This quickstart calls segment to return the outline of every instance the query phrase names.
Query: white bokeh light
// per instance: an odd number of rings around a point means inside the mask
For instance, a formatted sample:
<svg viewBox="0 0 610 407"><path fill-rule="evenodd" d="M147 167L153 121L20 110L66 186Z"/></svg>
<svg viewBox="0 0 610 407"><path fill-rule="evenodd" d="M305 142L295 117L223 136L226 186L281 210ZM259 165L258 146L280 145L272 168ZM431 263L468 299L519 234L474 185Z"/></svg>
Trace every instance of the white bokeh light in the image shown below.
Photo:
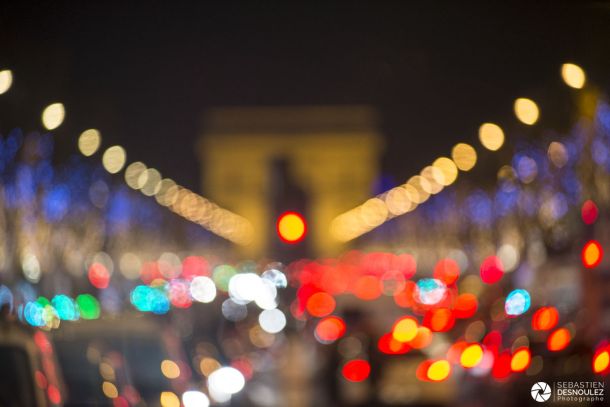
<svg viewBox="0 0 610 407"><path fill-rule="evenodd" d="M196 301L204 303L210 303L215 299L217 294L217 290L213 280L208 277L202 276L198 276L193 279L190 286L190 291L191 295Z"/></svg>
<svg viewBox="0 0 610 407"><path fill-rule="evenodd" d="M277 289L275 284L270 281L265 279L261 279L260 287L256 294L254 301L259 308L266 310L277 308L277 303L276 299L277 295Z"/></svg>
<svg viewBox="0 0 610 407"><path fill-rule="evenodd" d="M258 293L262 288L262 282L260 277L253 273L244 273L240 274L237 274L230 279L228 289L230 297L237 303L246 304L252 301L254 301Z"/></svg>
<svg viewBox="0 0 610 407"><path fill-rule="evenodd" d="M230 395L235 394L242 390L245 385L245 379L242 373L236 369L231 367L223 367L211 373L208 379L208 386L211 393L229 394Z"/></svg>
<svg viewBox="0 0 610 407"><path fill-rule="evenodd" d="M283 330L286 325L286 318L284 314L280 310L276 309L271 309L262 311L258 318L261 328L266 332L274 334L279 332Z"/></svg>
<svg viewBox="0 0 610 407"><path fill-rule="evenodd" d="M210 404L209 398L203 392L197 391L191 390L193 391L186 391L182 396L182 401L185 407L208 407Z"/></svg>

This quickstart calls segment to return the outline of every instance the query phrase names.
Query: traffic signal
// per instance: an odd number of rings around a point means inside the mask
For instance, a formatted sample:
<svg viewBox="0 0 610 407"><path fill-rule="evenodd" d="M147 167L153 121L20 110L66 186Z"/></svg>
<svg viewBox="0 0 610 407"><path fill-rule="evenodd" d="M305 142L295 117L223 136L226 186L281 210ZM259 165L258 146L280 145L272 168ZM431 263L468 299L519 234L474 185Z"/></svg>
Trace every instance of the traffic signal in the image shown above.
<svg viewBox="0 0 610 407"><path fill-rule="evenodd" d="M307 232L307 228L305 220L298 212L289 211L284 213L278 218L276 226L278 235L283 242L290 244L294 244L303 240Z"/></svg>

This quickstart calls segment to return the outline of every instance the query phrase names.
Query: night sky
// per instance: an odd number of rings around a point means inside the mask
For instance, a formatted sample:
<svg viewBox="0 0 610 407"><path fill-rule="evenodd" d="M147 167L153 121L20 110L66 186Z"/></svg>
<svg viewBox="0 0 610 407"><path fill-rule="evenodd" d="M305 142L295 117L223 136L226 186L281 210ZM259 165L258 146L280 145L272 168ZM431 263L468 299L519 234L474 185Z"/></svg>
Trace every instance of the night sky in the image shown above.
<svg viewBox="0 0 610 407"><path fill-rule="evenodd" d="M207 107L229 106L367 104L378 108L387 145L383 163L384 172L396 181L405 180L459 141L475 142L477 129L482 121L496 121L511 130L513 100L520 96L532 97L542 105L541 125L551 129L561 125L570 114L570 94L558 76L560 64L569 60L582 65L591 80L608 92L610 88L610 6L606 3L519 3L511 7L480 3L437 3L426 5L413 2L254 2L240 3L103 2L0 3L0 69L13 69L14 83L10 91L0 97L0 132L5 134L16 125L29 131L38 128L41 109L56 100L66 104L67 121L55 132L60 156L75 152L78 133L92 127L101 129L105 147L118 142L126 147L129 161L141 160L187 186L199 189L198 161L193 148L202 127L202 115Z"/></svg>

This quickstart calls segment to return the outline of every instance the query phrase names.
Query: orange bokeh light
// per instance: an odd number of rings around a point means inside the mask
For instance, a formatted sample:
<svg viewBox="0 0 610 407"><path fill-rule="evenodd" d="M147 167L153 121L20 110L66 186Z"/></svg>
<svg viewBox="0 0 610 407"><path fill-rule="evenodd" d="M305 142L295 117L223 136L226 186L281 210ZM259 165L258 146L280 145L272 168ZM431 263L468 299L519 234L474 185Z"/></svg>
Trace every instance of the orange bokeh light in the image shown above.
<svg viewBox="0 0 610 407"><path fill-rule="evenodd" d="M330 294L323 292L318 292L309 297L306 304L306 308L310 315L317 317L322 317L330 314L334 311L336 304L335 300Z"/></svg>
<svg viewBox="0 0 610 407"><path fill-rule="evenodd" d="M454 308L454 313L456 318L464 319L469 318L475 315L478 307L478 302L476 296L472 294L468 293L458 295Z"/></svg>
<svg viewBox="0 0 610 407"><path fill-rule="evenodd" d="M377 298L381 295L381 290L380 286L379 281L376 277L372 276L363 276L356 281L355 286L353 291L355 296L363 300L373 300Z"/></svg>
<svg viewBox="0 0 610 407"><path fill-rule="evenodd" d="M447 308L436 308L438 309L433 309L427 312L424 318L424 325L430 328L434 332L445 332L450 330L453 326L455 322L455 318L452 311Z"/></svg>
<svg viewBox="0 0 610 407"><path fill-rule="evenodd" d="M433 338L433 334L430 329L424 326L420 326L417 330L416 336L412 340L408 342L409 346L415 349L422 349L428 346L431 342Z"/></svg>
<svg viewBox="0 0 610 407"><path fill-rule="evenodd" d="M558 310L554 307L549 306L547 307L542 307L535 312L532 318L532 328L535 330L543 330L541 331L549 330L553 328L557 325L559 318Z"/></svg>
<svg viewBox="0 0 610 407"><path fill-rule="evenodd" d="M412 308L415 304L413 297L414 290L416 285L415 282L409 280L405 282L405 287L400 291L394 294L394 300L397 305L404 308Z"/></svg>
<svg viewBox="0 0 610 407"><path fill-rule="evenodd" d="M341 318L334 316L329 316L319 321L315 329L315 334L317 339L321 342L325 344L331 343L335 341L341 337L345 334L346 326L344 322Z"/></svg>
<svg viewBox="0 0 610 407"><path fill-rule="evenodd" d="M571 340L571 335L570 331L566 328L559 328L550 334L547 340L547 348L551 351L560 351L566 348L569 344Z"/></svg>
<svg viewBox="0 0 610 407"><path fill-rule="evenodd" d="M603 256L603 250L599 242L595 240L590 240L592 241L587 242L583 248L581 255L583 264L587 268L593 268L600 264L602 260Z"/></svg>

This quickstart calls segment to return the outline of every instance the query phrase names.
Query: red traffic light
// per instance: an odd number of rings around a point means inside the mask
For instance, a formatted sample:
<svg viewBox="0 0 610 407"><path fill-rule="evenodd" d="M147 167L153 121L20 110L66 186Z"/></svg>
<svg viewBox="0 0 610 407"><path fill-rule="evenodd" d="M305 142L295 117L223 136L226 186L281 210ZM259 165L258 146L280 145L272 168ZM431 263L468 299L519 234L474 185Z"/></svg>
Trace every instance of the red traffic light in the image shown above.
<svg viewBox="0 0 610 407"><path fill-rule="evenodd" d="M282 214L278 219L276 226L278 235L283 242L293 244L297 243L304 239L307 229L305 219L298 213L289 211Z"/></svg>

